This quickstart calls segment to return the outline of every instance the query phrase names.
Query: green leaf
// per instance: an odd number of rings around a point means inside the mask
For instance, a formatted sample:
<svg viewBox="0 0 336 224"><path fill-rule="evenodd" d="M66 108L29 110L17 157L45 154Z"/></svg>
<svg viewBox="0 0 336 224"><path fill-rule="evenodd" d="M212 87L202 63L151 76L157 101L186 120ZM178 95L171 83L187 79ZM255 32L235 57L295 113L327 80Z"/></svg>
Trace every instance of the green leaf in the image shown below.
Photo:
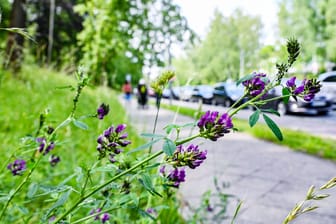
<svg viewBox="0 0 336 224"><path fill-rule="evenodd" d="M143 174L139 180L139 181L144 187L148 192L154 195L155 194L161 197L163 196L157 192L154 188L151 178L148 174Z"/></svg>
<svg viewBox="0 0 336 224"><path fill-rule="evenodd" d="M63 127L69 124L72 120L71 118L68 118L62 122L58 127L59 128Z"/></svg>
<svg viewBox="0 0 336 224"><path fill-rule="evenodd" d="M71 192L71 190L67 190L69 191L64 192L59 198L46 213L44 216L45 220L53 210L65 204L69 197Z"/></svg>
<svg viewBox="0 0 336 224"><path fill-rule="evenodd" d="M290 92L289 88L286 87L282 89L282 94L284 97L283 96L283 101L285 104L289 104L288 103L290 96Z"/></svg>
<svg viewBox="0 0 336 224"><path fill-rule="evenodd" d="M143 150L148 148L157 142L161 140L161 137L160 139L156 139L147 143L136 148L128 152L127 154L129 154L139 151Z"/></svg>
<svg viewBox="0 0 336 224"><path fill-rule="evenodd" d="M163 150L168 156L172 156L176 149L176 145L175 144L172 140L168 139L167 138L163 144Z"/></svg>
<svg viewBox="0 0 336 224"><path fill-rule="evenodd" d="M268 113L274 114L280 117L280 113L277 111L273 109L263 109L260 111L267 113Z"/></svg>
<svg viewBox="0 0 336 224"><path fill-rule="evenodd" d="M34 197L34 196L36 193L38 189L38 184L35 182L34 182L31 184L30 185L28 189L27 197L30 198Z"/></svg>
<svg viewBox="0 0 336 224"><path fill-rule="evenodd" d="M260 112L261 111L257 110L249 117L249 123L250 127L252 127L256 124L259 119Z"/></svg>
<svg viewBox="0 0 336 224"><path fill-rule="evenodd" d="M240 201L237 206L235 210L234 215L231 221L231 224L234 224L235 219L236 219L241 207L243 202L241 201Z"/></svg>
<svg viewBox="0 0 336 224"><path fill-rule="evenodd" d="M165 131L166 129L166 134L170 134L172 130L180 128L180 126L175 124L170 124L164 127Z"/></svg>
<svg viewBox="0 0 336 224"><path fill-rule="evenodd" d="M275 122L269 117L265 114L263 114L263 117L267 125L278 139L281 141L283 140L283 135L282 135L281 131Z"/></svg>
<svg viewBox="0 0 336 224"><path fill-rule="evenodd" d="M147 133L143 133L139 136L147 138L154 138L155 139L160 138L161 139L167 137L164 135L157 134Z"/></svg>
<svg viewBox="0 0 336 224"><path fill-rule="evenodd" d="M74 118L73 123L75 126L84 130L88 130L88 128L87 124L84 123L84 122L77 120L75 120Z"/></svg>
<svg viewBox="0 0 336 224"><path fill-rule="evenodd" d="M245 76L238 80L236 83L237 86L243 82L251 79L256 75L253 73L250 74Z"/></svg>

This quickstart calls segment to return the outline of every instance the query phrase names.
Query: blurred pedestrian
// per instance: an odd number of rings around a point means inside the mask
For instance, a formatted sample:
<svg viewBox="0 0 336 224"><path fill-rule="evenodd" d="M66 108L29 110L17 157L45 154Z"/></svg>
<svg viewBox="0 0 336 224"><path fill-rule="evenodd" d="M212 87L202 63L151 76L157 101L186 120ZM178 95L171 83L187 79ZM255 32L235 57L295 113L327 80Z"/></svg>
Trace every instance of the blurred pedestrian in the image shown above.
<svg viewBox="0 0 336 224"><path fill-rule="evenodd" d="M126 80L122 87L122 90L124 94L124 97L126 102L130 102L131 98L132 90L132 86L129 80Z"/></svg>
<svg viewBox="0 0 336 224"><path fill-rule="evenodd" d="M147 107L148 95L148 89L145 83L145 80L140 78L139 83L137 87L137 91L138 99L139 108L141 108L145 109Z"/></svg>

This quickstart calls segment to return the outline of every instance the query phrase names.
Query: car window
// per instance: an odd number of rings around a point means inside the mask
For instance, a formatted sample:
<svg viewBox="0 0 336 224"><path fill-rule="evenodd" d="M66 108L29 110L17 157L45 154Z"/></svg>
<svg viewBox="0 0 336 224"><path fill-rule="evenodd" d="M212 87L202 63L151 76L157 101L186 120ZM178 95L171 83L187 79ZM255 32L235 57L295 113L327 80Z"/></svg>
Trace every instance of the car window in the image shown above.
<svg viewBox="0 0 336 224"><path fill-rule="evenodd" d="M327 77L327 78L322 81L324 82L336 82L336 76L329 76L331 77Z"/></svg>

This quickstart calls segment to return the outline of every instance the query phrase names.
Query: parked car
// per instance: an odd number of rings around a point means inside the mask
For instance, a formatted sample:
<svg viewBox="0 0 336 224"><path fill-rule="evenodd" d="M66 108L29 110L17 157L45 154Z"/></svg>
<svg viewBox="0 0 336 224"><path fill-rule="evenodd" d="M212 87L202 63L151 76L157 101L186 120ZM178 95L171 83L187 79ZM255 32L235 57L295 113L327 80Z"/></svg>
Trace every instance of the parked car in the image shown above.
<svg viewBox="0 0 336 224"><path fill-rule="evenodd" d="M331 100L333 104L333 108L336 109L336 71L331 71L333 72L328 72L321 74L318 76L318 80L321 81L322 86L321 91L321 93L325 95L327 98Z"/></svg>
<svg viewBox="0 0 336 224"><path fill-rule="evenodd" d="M266 109L273 109L279 112L281 115L293 113L297 113L317 115L317 114L321 115L325 115L329 113L332 108L332 104L330 100L322 93L318 93L312 101L308 102L298 97L296 101L292 96L289 100L287 104L284 103L282 99L271 101L266 104L261 106L261 108ZM265 99L275 98L273 97L281 96L281 87L272 90L266 95ZM300 81L297 83L301 83Z"/></svg>
<svg viewBox="0 0 336 224"><path fill-rule="evenodd" d="M208 85L198 85L194 87L192 92L191 99L189 99L193 102L197 102L201 101L206 104L210 104L212 103L213 95L213 87Z"/></svg>
<svg viewBox="0 0 336 224"><path fill-rule="evenodd" d="M236 83L232 82L220 82L222 83L217 83L214 87L212 104L216 105L220 104L226 106L224 107L229 107L233 105L240 97L244 95L244 87L241 85L237 86ZM246 99L243 99L240 103L244 103Z"/></svg>
<svg viewBox="0 0 336 224"><path fill-rule="evenodd" d="M180 86L179 89L178 93L179 97L179 99L185 101L189 101L191 99L193 92L194 86L187 85L185 86Z"/></svg>

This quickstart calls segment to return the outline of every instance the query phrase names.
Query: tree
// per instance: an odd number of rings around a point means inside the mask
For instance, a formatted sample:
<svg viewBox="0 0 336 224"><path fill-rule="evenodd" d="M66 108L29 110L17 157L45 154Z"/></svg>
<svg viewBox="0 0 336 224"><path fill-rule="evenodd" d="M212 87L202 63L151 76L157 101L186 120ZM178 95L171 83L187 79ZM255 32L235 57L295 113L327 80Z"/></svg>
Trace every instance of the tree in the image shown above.
<svg viewBox="0 0 336 224"><path fill-rule="evenodd" d="M78 36L80 49L84 53L81 62L87 66L94 82L98 84L106 83L110 86L117 86L124 82L126 74L132 74L133 80L138 80L142 74L142 68L147 67L156 66L163 67L166 61L170 61L170 54L169 50L172 43L182 42L186 34L191 32L184 17L181 16L179 7L167 0L132 0L128 1L116 0L89 0L82 4L78 5L76 9L81 15L85 16L84 29Z"/></svg>
<svg viewBox="0 0 336 224"><path fill-rule="evenodd" d="M209 31L204 40L200 43L198 47L191 51L189 55L195 67L195 71L199 72L199 80L210 82L214 82L223 81L230 78L236 80L240 77L255 70L256 64L257 53L260 47L260 40L262 24L260 18L243 14L241 10L237 9L232 16L226 17L216 10L214 13L214 18L210 24Z"/></svg>
<svg viewBox="0 0 336 224"><path fill-rule="evenodd" d="M72 63L67 61L71 56L74 63L78 62L81 54L77 49L77 35L83 28L82 23L84 18L74 11L74 6L84 1L80 0L37 0L29 0L29 4L27 6L29 10L28 17L28 21L29 25L36 26L35 41L36 39L37 44L32 45L31 48L37 57L38 62L43 63L45 62L49 52L49 59L55 64L59 66L63 63ZM50 17L54 12L54 17L53 21L50 21ZM49 35L53 29L52 36ZM54 10L50 10L51 6ZM53 1L56 4L53 6Z"/></svg>
<svg viewBox="0 0 336 224"><path fill-rule="evenodd" d="M4 67L9 67L13 69L14 73L14 74L18 71L20 70L22 58L23 56L22 54L24 41L24 37L18 33L14 32L9 32L7 42L6 52L6 56L4 64ZM10 16L10 27L19 28L25 28L26 26L26 17L25 4L25 0L14 0L12 4L12 6Z"/></svg>
<svg viewBox="0 0 336 224"><path fill-rule="evenodd" d="M336 20L334 16L336 12L336 0L295 0L291 1L287 0L283 0L279 3L280 9L278 16L279 22L279 28L281 37L286 38L289 36L295 36L304 47L302 49L302 60L306 63L317 62L322 66L322 70L324 69L323 64L327 62L336 62Z"/></svg>

